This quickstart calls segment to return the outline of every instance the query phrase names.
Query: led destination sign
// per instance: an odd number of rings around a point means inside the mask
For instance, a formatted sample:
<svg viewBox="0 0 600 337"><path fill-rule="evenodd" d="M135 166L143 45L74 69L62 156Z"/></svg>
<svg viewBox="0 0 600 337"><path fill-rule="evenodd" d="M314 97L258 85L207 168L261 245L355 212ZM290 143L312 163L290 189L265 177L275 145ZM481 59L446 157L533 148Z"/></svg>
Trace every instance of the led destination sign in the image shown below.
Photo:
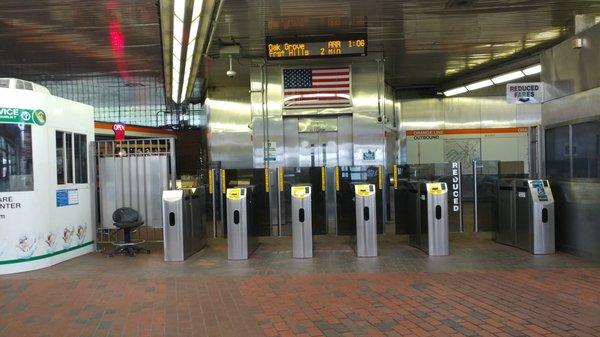
<svg viewBox="0 0 600 337"><path fill-rule="evenodd" d="M328 38L302 39L266 39L266 50L267 58L271 60L280 59L315 58L324 57L357 56L365 56L367 53L367 39L365 35L353 35L349 36L341 36Z"/></svg>

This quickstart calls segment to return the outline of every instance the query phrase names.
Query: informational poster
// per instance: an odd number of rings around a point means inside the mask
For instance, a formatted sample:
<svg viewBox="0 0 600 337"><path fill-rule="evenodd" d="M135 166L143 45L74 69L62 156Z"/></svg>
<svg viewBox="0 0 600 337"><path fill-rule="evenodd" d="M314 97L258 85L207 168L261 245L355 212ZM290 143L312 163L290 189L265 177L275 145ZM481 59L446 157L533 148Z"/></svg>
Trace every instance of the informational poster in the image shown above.
<svg viewBox="0 0 600 337"><path fill-rule="evenodd" d="M265 143L265 160L268 161L277 161L276 157L277 147L276 142L272 141L269 141Z"/></svg>
<svg viewBox="0 0 600 337"><path fill-rule="evenodd" d="M444 145L444 153L445 161L450 162L460 162L462 170L465 172L472 172L472 162L475 160L480 160L481 156L481 139L472 139L468 138L466 139L446 139Z"/></svg>
<svg viewBox="0 0 600 337"><path fill-rule="evenodd" d="M79 203L79 194L77 189L65 189L63 190L57 190L56 195L56 206L58 207L62 207L74 205L78 205Z"/></svg>
<svg viewBox="0 0 600 337"><path fill-rule="evenodd" d="M383 155L383 151L380 147L360 145L354 145L354 163L359 166L364 165L382 165L384 156Z"/></svg>
<svg viewBox="0 0 600 337"><path fill-rule="evenodd" d="M534 82L530 83L511 83L507 84L507 88L506 92L507 96L507 102L510 104L538 104L543 103L543 84L540 82Z"/></svg>

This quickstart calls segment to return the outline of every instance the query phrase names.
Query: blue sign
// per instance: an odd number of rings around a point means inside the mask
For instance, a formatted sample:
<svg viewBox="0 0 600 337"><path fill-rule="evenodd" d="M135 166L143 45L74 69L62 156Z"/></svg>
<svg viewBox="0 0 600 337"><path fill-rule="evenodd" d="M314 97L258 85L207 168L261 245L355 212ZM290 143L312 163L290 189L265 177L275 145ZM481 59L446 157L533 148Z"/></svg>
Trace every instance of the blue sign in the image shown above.
<svg viewBox="0 0 600 337"><path fill-rule="evenodd" d="M62 207L74 205L78 205L79 203L78 190L76 189L64 189L62 190L57 190L56 193L56 206L58 207Z"/></svg>

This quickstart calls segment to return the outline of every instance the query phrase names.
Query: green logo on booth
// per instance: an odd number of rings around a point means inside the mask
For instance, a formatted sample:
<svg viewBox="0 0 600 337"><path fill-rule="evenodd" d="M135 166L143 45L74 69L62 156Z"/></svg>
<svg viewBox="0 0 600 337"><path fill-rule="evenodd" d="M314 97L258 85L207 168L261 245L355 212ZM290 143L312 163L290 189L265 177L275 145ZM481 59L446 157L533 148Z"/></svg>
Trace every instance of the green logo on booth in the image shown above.
<svg viewBox="0 0 600 337"><path fill-rule="evenodd" d="M45 125L46 121L46 115L44 111L40 110L36 110L33 114L33 119L35 124L42 126Z"/></svg>
<svg viewBox="0 0 600 337"><path fill-rule="evenodd" d="M41 126L45 125L47 120L46 113L42 110L34 110L28 109L10 108L0 107L0 123L30 124L35 124Z"/></svg>

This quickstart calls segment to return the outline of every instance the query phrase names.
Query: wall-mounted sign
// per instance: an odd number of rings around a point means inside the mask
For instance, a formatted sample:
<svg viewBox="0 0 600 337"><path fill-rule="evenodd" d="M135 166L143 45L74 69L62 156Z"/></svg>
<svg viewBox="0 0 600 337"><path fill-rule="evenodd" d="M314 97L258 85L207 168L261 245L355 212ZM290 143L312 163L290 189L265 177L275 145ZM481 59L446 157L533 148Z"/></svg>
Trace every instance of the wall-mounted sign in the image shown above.
<svg viewBox="0 0 600 337"><path fill-rule="evenodd" d="M315 58L349 56L367 56L367 38L366 34L352 34L350 35L331 36L298 38L267 38L265 43L267 59L271 60L284 59Z"/></svg>
<svg viewBox="0 0 600 337"><path fill-rule="evenodd" d="M265 161L276 161L276 142L270 141L269 141L265 143L264 151L265 155Z"/></svg>
<svg viewBox="0 0 600 337"><path fill-rule="evenodd" d="M376 159L376 155L375 150L367 149L367 150L363 152L363 161L375 161Z"/></svg>
<svg viewBox="0 0 600 337"><path fill-rule="evenodd" d="M451 171L452 182L450 190L451 194L451 210L454 212L460 212L461 208L462 197L461 190L461 162L452 162L451 167L452 173Z"/></svg>
<svg viewBox="0 0 600 337"><path fill-rule="evenodd" d="M62 190L57 190L56 193L56 206L58 207L62 207L74 205L78 205L79 203L79 197L78 190L76 189L66 189Z"/></svg>
<svg viewBox="0 0 600 337"><path fill-rule="evenodd" d="M28 109L12 108L0 107L0 123L16 123L33 124L41 126L45 125L47 117L43 110L34 110Z"/></svg>
<svg viewBox="0 0 600 337"><path fill-rule="evenodd" d="M115 134L115 140L124 140L125 138L126 125L122 123L118 122L114 123L113 124L112 129Z"/></svg>
<svg viewBox="0 0 600 337"><path fill-rule="evenodd" d="M511 83L507 84L507 102L510 104L536 104L543 103L543 84L539 82L533 82L531 83Z"/></svg>

